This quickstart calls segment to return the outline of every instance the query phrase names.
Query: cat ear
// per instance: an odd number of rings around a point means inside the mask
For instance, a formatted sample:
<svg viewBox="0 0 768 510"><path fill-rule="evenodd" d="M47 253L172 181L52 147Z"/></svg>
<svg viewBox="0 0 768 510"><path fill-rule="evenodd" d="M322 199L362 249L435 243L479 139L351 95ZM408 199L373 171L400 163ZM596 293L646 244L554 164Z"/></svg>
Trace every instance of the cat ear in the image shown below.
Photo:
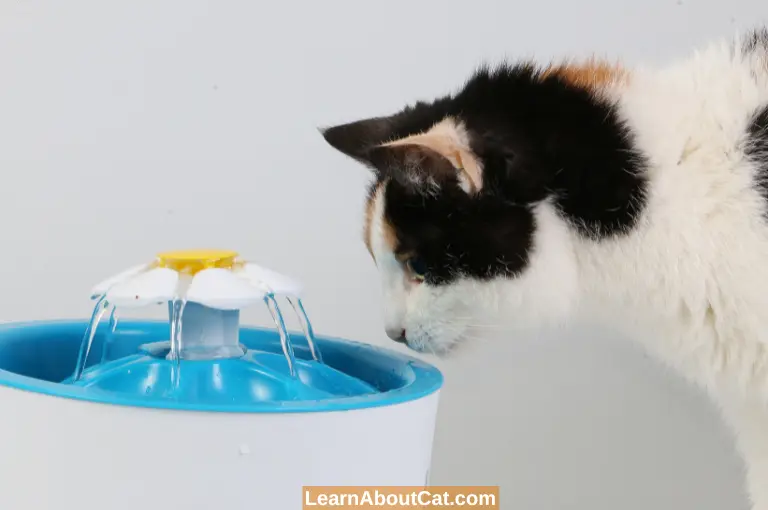
<svg viewBox="0 0 768 510"><path fill-rule="evenodd" d="M372 167L372 163L368 158L368 154L371 149L389 140L392 136L394 131L392 119L387 117L377 117L340 125L320 130L327 143L340 152L365 164Z"/></svg>
<svg viewBox="0 0 768 510"><path fill-rule="evenodd" d="M425 131L397 139L393 135L395 130L392 118L375 118L342 125L325 130L323 134L330 145L345 154L352 157L383 174L406 182L427 184L433 186L451 176L457 180L466 193L475 193L481 190L483 185L482 164L471 148L469 136L462 123L451 117L447 117Z"/></svg>

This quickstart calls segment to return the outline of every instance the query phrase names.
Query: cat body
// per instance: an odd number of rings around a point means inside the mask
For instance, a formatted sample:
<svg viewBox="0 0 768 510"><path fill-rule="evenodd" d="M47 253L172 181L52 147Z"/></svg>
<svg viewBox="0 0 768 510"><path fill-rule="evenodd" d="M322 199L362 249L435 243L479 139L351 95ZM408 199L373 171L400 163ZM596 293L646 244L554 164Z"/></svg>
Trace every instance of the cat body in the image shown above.
<svg viewBox="0 0 768 510"><path fill-rule="evenodd" d="M582 316L601 320L641 342L648 350L710 393L734 432L747 468L747 482L754 510L768 510L768 30L760 28L731 41L711 45L688 58L657 69L630 69L594 61L545 67L522 62L478 71L456 94L408 107L396 114L337 126L323 131L328 143L369 167L375 176L367 204L364 239L381 274L387 335L420 352L447 353L477 333L472 328L499 319L527 327Z"/></svg>

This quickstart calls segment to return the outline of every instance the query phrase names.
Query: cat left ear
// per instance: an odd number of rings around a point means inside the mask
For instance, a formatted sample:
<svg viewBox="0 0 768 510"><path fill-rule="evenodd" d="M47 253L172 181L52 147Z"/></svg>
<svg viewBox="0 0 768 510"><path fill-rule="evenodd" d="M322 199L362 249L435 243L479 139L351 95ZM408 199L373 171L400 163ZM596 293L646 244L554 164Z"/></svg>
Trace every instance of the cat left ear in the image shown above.
<svg viewBox="0 0 768 510"><path fill-rule="evenodd" d="M340 125L320 130L327 143L340 152L368 166L374 166L369 157L370 150L390 139L394 131L392 119L387 117L377 117Z"/></svg>
<svg viewBox="0 0 768 510"><path fill-rule="evenodd" d="M461 187L468 193L476 193L482 188L483 182L482 163L470 147L469 135L461 122L449 116L425 131L394 140L394 120L390 117L369 119L330 128L323 131L324 137L329 144L341 152L354 158L381 173L397 178L399 172L406 182L429 182L434 183L442 180L449 174L458 180Z"/></svg>

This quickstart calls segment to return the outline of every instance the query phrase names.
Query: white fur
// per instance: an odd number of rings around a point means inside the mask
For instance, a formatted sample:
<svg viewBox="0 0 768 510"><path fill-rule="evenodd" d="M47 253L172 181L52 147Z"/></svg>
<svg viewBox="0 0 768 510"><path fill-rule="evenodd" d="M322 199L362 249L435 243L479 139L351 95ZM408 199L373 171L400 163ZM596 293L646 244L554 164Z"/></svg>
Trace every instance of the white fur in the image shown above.
<svg viewBox="0 0 768 510"><path fill-rule="evenodd" d="M637 136L636 144L651 160L649 200L638 226L627 236L611 241L594 242L579 236L545 202L536 209L537 229L531 264L520 278L482 283L464 279L441 290L410 282L381 235L382 196L375 197L371 246L383 280L387 331L407 330L408 346L419 351L440 353L449 350L492 310L533 325L545 321L566 319L575 313L596 315L640 341L654 354L709 391L732 427L748 469L747 482L755 510L768 510L768 227L765 201L754 188L754 166L744 155L744 134L752 112L768 102L768 55L743 57L738 43L714 45L684 61L657 70L635 69L628 85L618 85L607 93L619 103L621 114Z"/></svg>

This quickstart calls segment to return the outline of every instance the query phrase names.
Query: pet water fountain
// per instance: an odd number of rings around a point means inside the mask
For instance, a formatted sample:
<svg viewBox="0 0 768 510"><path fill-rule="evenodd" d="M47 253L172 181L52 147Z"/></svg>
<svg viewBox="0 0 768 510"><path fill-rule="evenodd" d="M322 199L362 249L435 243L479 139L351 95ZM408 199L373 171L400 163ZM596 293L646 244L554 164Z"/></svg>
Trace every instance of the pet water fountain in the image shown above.
<svg viewBox="0 0 768 510"><path fill-rule="evenodd" d="M315 336L301 300L301 287L289 278L238 258L237 253L222 251L191 251L159 254L152 263L134 267L96 286L91 295L96 304L91 321L47 321L0 325L0 403L4 412L0 427L0 509L114 510L159 509L296 510L302 506L302 486L399 485L422 486L427 484L441 377L439 370L414 358L360 343ZM253 305L268 306L276 329L240 327L240 310ZM155 305L168 306L168 321L118 321L120 310ZM280 301L285 301L298 316L304 333L296 336L287 332Z"/></svg>

